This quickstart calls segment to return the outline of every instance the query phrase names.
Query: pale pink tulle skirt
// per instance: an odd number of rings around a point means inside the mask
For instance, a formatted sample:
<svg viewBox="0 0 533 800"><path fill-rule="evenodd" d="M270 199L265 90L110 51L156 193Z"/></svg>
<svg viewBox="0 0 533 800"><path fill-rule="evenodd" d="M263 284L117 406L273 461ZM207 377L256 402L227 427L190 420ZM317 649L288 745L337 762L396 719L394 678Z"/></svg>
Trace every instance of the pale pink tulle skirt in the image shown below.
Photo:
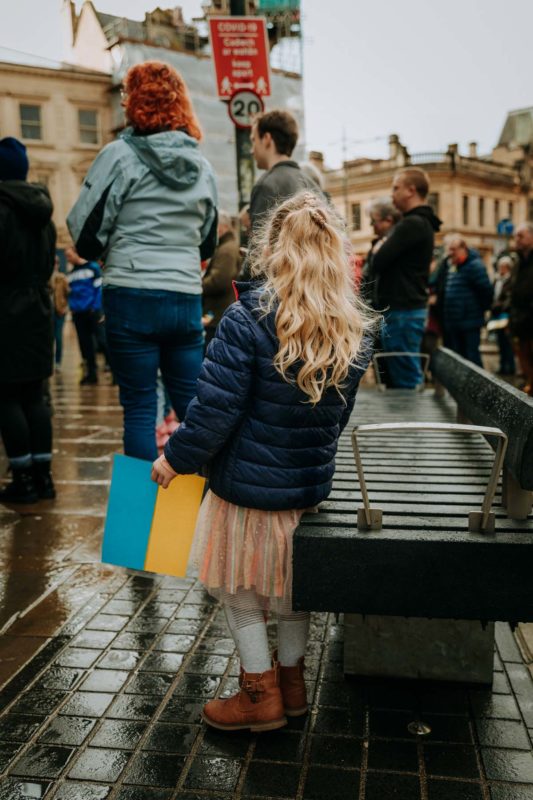
<svg viewBox="0 0 533 800"><path fill-rule="evenodd" d="M294 532L304 511L300 510L267 511L243 507L227 502L208 490L200 508L191 553L190 563L198 569L200 580L212 596L219 597L225 593L234 594L239 588L254 589L264 609L275 608L279 602L292 602L292 545Z"/></svg>

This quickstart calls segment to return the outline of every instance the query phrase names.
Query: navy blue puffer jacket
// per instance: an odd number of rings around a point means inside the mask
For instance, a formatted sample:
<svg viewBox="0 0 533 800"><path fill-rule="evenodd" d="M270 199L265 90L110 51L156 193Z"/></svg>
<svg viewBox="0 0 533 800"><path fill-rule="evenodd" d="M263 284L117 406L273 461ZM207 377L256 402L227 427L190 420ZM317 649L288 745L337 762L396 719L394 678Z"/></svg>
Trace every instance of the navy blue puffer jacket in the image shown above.
<svg viewBox="0 0 533 800"><path fill-rule="evenodd" d="M274 368L273 361L279 347L275 331L275 311L262 320L258 307L259 290L250 284L237 284L241 299L227 309L210 344L197 385L197 396L190 402L185 418L165 447L165 457L177 473L195 473L208 463L210 489L221 498L240 506L269 510L301 509L315 505L327 497L331 489L338 438L350 416L359 382L371 355L365 339L365 353L350 372L343 398L334 390L328 390L318 404L313 407L299 388L286 382Z"/></svg>
<svg viewBox="0 0 533 800"><path fill-rule="evenodd" d="M461 265L456 268L448 266L444 288L443 319L444 329L464 330L481 328L484 323L484 312L491 306L493 295L493 287L490 281L484 264L477 251L469 249L467 260Z"/></svg>

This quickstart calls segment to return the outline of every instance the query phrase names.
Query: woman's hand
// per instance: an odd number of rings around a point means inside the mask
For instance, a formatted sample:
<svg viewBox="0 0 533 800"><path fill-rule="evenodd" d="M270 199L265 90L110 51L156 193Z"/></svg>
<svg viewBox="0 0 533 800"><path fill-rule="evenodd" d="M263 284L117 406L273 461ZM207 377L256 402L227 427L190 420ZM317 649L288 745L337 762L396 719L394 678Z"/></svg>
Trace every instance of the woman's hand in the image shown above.
<svg viewBox="0 0 533 800"><path fill-rule="evenodd" d="M172 468L164 456L162 455L154 461L152 467L151 479L165 489L169 486L170 482L175 478L177 474Z"/></svg>

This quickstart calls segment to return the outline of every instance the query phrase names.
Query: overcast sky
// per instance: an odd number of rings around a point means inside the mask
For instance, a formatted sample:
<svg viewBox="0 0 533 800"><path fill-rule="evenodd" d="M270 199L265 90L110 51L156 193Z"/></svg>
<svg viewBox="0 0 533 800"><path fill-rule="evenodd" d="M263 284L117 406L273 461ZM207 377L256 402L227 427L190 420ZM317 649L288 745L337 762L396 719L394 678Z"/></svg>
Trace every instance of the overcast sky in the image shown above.
<svg viewBox="0 0 533 800"><path fill-rule="evenodd" d="M345 131L348 157L386 155L388 134L397 133L411 152L437 151L456 141L464 153L470 140L478 141L481 153L487 153L495 145L508 110L533 105L532 54L533 0L447 0L441 3L423 0L302 0L304 43L304 86L306 105L306 143L309 149L321 149L332 166L342 158L342 138ZM15 0L4 8L0 30L0 46L62 60L62 42L59 27L60 0ZM146 11L159 5L157 0L93 0L99 11L141 19ZM200 0L182 0L181 4L188 19L200 12ZM171 6L173 1L159 2L160 6ZM38 18L39 24L27 24Z"/></svg>

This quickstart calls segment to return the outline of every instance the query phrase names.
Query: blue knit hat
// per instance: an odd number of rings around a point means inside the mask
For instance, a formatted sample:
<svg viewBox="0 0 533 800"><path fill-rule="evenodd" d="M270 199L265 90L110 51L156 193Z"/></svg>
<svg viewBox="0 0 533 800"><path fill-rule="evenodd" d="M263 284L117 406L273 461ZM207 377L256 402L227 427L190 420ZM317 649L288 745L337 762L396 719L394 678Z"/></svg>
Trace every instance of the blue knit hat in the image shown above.
<svg viewBox="0 0 533 800"><path fill-rule="evenodd" d="M6 137L0 141L0 180L26 180L29 168L29 163L26 151L26 147L18 140L12 137Z"/></svg>

